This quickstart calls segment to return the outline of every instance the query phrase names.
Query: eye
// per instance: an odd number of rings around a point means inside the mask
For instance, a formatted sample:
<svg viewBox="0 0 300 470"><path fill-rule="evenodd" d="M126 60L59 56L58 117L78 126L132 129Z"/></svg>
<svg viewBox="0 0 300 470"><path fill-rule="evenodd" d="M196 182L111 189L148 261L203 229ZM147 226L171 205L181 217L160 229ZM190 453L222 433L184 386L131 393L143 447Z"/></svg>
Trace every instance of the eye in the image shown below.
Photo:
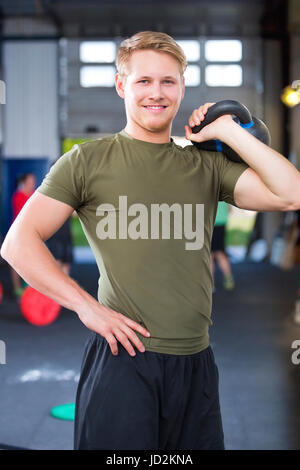
<svg viewBox="0 0 300 470"><path fill-rule="evenodd" d="M175 83L171 80L165 80L165 83L171 84Z"/></svg>
<svg viewBox="0 0 300 470"><path fill-rule="evenodd" d="M137 83L144 83L149 81L145 79L143 80L141 80Z"/></svg>

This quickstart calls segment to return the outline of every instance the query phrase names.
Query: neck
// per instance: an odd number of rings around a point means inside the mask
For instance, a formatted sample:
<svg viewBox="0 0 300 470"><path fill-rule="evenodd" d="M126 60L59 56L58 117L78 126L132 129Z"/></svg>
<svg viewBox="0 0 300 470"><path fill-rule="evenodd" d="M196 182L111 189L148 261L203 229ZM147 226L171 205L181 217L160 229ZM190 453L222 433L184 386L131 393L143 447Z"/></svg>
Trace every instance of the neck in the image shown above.
<svg viewBox="0 0 300 470"><path fill-rule="evenodd" d="M135 126L135 124L128 121L124 130L127 134L136 139L152 143L169 143L171 135L171 125L168 128L158 132L152 132L146 129L139 127Z"/></svg>

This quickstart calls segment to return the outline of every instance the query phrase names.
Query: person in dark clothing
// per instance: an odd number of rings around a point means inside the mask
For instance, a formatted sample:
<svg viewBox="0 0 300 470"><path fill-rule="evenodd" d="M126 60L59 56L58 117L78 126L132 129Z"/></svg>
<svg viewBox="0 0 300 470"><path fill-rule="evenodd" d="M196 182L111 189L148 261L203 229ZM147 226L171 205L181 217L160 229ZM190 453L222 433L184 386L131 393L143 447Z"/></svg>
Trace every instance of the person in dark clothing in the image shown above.
<svg viewBox="0 0 300 470"><path fill-rule="evenodd" d="M69 218L60 228L46 243L53 256L56 260L60 268L69 276L71 265L73 262L73 248L71 231L70 222Z"/></svg>
<svg viewBox="0 0 300 470"><path fill-rule="evenodd" d="M69 275L70 273L71 266L73 262L73 246L72 239L70 218L65 221L65 222L58 230L58 231L51 236L47 241L46 244L48 248L51 252L57 263L62 270L65 274ZM57 160L56 160L51 164L51 168L55 164ZM72 215L76 214L75 210Z"/></svg>
<svg viewBox="0 0 300 470"><path fill-rule="evenodd" d="M295 226L297 227L297 231L295 249L295 264L297 268L297 288L295 305L294 316L294 321L298 324L300 324L300 211L299 209L296 213Z"/></svg>

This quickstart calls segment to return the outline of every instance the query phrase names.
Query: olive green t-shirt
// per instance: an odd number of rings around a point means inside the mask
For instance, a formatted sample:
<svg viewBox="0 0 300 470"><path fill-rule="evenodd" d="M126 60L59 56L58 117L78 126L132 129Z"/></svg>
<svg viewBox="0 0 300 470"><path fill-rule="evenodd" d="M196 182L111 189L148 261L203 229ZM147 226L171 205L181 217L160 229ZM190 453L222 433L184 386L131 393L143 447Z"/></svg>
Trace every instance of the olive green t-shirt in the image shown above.
<svg viewBox="0 0 300 470"><path fill-rule="evenodd" d="M50 197L66 203L75 209L94 255L100 272L98 294L99 302L145 326L152 336L148 339L136 332L147 350L170 354L194 354L209 346L209 328L211 324L212 292L212 278L210 268L210 244L219 199L234 205L233 192L237 179L249 165L232 162L221 153L198 150L194 145L182 148L173 142L159 144L136 140L123 130L117 134L76 145L53 165L37 190Z"/></svg>

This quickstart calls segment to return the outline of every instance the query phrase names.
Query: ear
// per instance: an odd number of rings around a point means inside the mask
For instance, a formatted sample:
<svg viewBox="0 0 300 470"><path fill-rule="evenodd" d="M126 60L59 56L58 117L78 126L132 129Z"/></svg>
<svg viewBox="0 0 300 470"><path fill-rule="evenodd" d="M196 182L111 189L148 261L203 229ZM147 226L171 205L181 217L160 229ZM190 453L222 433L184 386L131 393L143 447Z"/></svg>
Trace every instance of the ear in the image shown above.
<svg viewBox="0 0 300 470"><path fill-rule="evenodd" d="M124 87L125 83L124 82L124 78L121 77L119 73L116 73L115 78L115 84L116 90L119 96L124 99L125 95Z"/></svg>

